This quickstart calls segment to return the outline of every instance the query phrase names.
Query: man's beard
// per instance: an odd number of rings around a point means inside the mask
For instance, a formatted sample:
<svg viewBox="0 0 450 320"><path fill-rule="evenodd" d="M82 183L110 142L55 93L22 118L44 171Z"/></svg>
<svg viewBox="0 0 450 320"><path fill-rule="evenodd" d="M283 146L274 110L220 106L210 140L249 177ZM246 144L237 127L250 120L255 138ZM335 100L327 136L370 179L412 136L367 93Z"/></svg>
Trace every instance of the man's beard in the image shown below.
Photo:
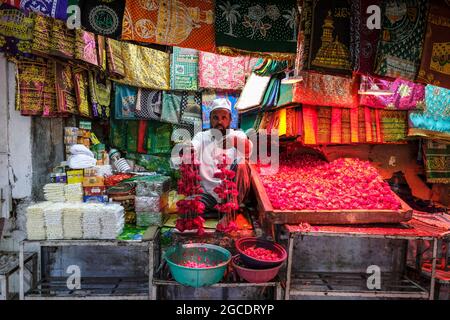
<svg viewBox="0 0 450 320"><path fill-rule="evenodd" d="M221 135L225 136L228 128L226 128L220 125L218 125L214 127L214 129L218 130L223 134Z"/></svg>

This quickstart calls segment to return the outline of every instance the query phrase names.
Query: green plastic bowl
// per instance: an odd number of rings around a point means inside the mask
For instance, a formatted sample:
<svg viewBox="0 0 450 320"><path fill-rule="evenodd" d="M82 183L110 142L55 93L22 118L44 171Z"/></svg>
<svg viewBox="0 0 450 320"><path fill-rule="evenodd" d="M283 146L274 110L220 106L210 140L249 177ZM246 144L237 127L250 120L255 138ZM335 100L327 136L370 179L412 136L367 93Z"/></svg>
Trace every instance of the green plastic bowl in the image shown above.
<svg viewBox="0 0 450 320"><path fill-rule="evenodd" d="M199 287L212 285L222 280L228 265L231 259L231 253L227 250L219 246L208 244L194 243L192 244L188 244L170 247L164 254L164 258L167 262L173 278L178 282L184 285L194 287ZM194 268L182 266L178 264L185 261L190 261L215 265L211 267L201 268Z"/></svg>

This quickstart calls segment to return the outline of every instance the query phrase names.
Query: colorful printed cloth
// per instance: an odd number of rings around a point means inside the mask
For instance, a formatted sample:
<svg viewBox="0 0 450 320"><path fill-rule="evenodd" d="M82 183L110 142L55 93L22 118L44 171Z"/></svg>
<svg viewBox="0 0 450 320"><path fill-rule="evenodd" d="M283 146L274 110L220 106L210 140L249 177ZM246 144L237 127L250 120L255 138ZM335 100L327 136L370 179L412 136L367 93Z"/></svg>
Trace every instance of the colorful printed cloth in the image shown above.
<svg viewBox="0 0 450 320"><path fill-rule="evenodd" d="M307 65L309 55L312 27L311 29L312 13L312 0L303 0L303 4L300 19L300 23L297 41L297 47L295 63L295 70L300 71L305 70Z"/></svg>
<svg viewBox="0 0 450 320"><path fill-rule="evenodd" d="M243 57L232 57L204 52L199 52L199 87L204 88L228 90L241 90L245 84L245 63L246 59Z"/></svg>
<svg viewBox="0 0 450 320"><path fill-rule="evenodd" d="M106 40L107 66L108 66L108 72L111 77L119 79L125 77L125 69L122 52L122 47L121 42L108 38Z"/></svg>
<svg viewBox="0 0 450 320"><path fill-rule="evenodd" d="M109 118L110 114L111 91L112 85L111 81L108 79L101 73L90 71L89 74L89 84L91 101L93 116L96 118Z"/></svg>
<svg viewBox="0 0 450 320"><path fill-rule="evenodd" d="M450 60L447 56L450 51L450 6L449 1L439 0L432 1L428 16L428 22L422 55L422 60L417 80L426 83L450 89Z"/></svg>
<svg viewBox="0 0 450 320"><path fill-rule="evenodd" d="M237 103L236 104L236 108L239 112L243 111L247 111L255 108L261 105L267 88L269 84L271 77L265 76L259 76L253 73L252 73L248 79L241 94Z"/></svg>
<svg viewBox="0 0 450 320"><path fill-rule="evenodd" d="M183 94L181 101L181 109L180 122L186 124L196 124L201 123L202 117L202 112L201 105L202 97L201 93L197 92L194 93L185 91Z"/></svg>
<svg viewBox="0 0 450 320"><path fill-rule="evenodd" d="M161 121L163 121L175 124L179 124L180 122L181 107L181 103L183 92L171 92L163 91L163 104L162 108Z"/></svg>
<svg viewBox="0 0 450 320"><path fill-rule="evenodd" d="M73 70L76 99L80 116L87 117L91 117L91 110L89 102L89 91L88 72L85 70L77 70Z"/></svg>
<svg viewBox="0 0 450 320"><path fill-rule="evenodd" d="M232 119L231 123L230 128L234 129L238 129L238 118L239 118L236 108L235 110L235 105L238 99L238 94L234 93L217 92L210 90L202 92L202 129L210 129L210 115L212 104L215 99L225 99L230 102L232 113Z"/></svg>
<svg viewBox="0 0 450 320"><path fill-rule="evenodd" d="M78 0L81 11L81 25L88 31L110 37L111 38L119 39L122 32L122 23L125 5L125 0Z"/></svg>
<svg viewBox="0 0 450 320"><path fill-rule="evenodd" d="M68 0L3 0L3 2L7 3L17 8L18 8L38 13L44 16L50 17L58 19L65 21L67 20L67 14Z"/></svg>
<svg viewBox="0 0 450 320"><path fill-rule="evenodd" d="M442 143L430 140L428 140L423 144L424 154L424 159L427 181L427 182L432 183L450 183L450 144Z"/></svg>
<svg viewBox="0 0 450 320"><path fill-rule="evenodd" d="M357 93L358 85L356 78L349 78L330 75L324 75L316 73L306 72L301 72L300 74L304 80L294 84L293 97L294 102L320 106L329 106L349 108L357 107L359 102Z"/></svg>
<svg viewBox="0 0 450 320"><path fill-rule="evenodd" d="M303 23L311 25L311 32L304 37L305 42L304 47L309 56L305 57L303 68L305 70L314 70L326 73L345 74L351 74L352 70L350 48L350 1L346 0L331 1L325 0L318 0L314 1L306 1L304 5L312 7L305 8L306 12L304 18L309 20Z"/></svg>
<svg viewBox="0 0 450 320"><path fill-rule="evenodd" d="M51 44L51 54L60 57L67 59L74 59L75 41L75 31L68 29L65 22L60 20L54 20L52 25Z"/></svg>
<svg viewBox="0 0 450 320"><path fill-rule="evenodd" d="M33 13L32 15L34 23L33 33L32 48L32 52L38 54L43 54L45 55L50 54L51 46L51 34L53 19L36 13Z"/></svg>
<svg viewBox="0 0 450 320"><path fill-rule="evenodd" d="M383 11L381 37L378 47L375 73L382 76L386 76L395 78L398 77L413 81L416 77L420 63L426 24L427 10L427 0L399 0L390 2L382 1L382 13Z"/></svg>
<svg viewBox="0 0 450 320"><path fill-rule="evenodd" d="M55 62L55 78L56 88L57 104L58 112L62 115L74 114L78 114L78 110L75 93L75 86L74 86L72 69L70 65L65 63Z"/></svg>
<svg viewBox="0 0 450 320"><path fill-rule="evenodd" d="M350 49L352 60L353 69L356 73L363 74L372 74L377 50L378 43L380 36L380 29L375 28L371 29L368 28L368 22L373 22L371 18L372 13L367 13L368 7L374 5L379 6L381 1L382 0L351 0L351 44Z"/></svg>
<svg viewBox="0 0 450 320"><path fill-rule="evenodd" d="M295 54L297 42L298 12L296 0L287 0L282 2L274 1L265 1L261 4L251 0L217 0L215 4L215 30L216 44L219 52L226 53L233 53L234 49L245 52L282 53Z"/></svg>
<svg viewBox="0 0 450 320"><path fill-rule="evenodd" d="M45 86L45 81L47 73L47 65L45 61L22 60L17 63L18 73L18 90L16 100L16 109L20 111L22 115L41 115L43 111L44 94Z"/></svg>
<svg viewBox="0 0 450 320"><path fill-rule="evenodd" d="M117 82L143 88L161 90L170 90L170 55L164 52L145 47L123 42L121 41L123 61L127 63L124 64L125 74L125 78L117 80Z"/></svg>
<svg viewBox="0 0 450 320"><path fill-rule="evenodd" d="M264 110L268 110L276 106L279 97L280 87L281 80L277 76L273 76L270 81L261 104L261 109Z"/></svg>
<svg viewBox="0 0 450 320"><path fill-rule="evenodd" d="M279 96L278 100L276 104L277 107L286 106L293 104L293 84L286 84L280 83Z"/></svg>
<svg viewBox="0 0 450 320"><path fill-rule="evenodd" d="M395 142L403 140L406 138L408 130L408 123L407 112L403 111L387 110L380 110L380 115L382 138L383 142Z"/></svg>
<svg viewBox="0 0 450 320"><path fill-rule="evenodd" d="M124 14L122 36L122 40L130 40L196 49L210 52L214 52L214 28L213 1L206 0L164 0L142 1L133 1L127 0Z"/></svg>
<svg viewBox="0 0 450 320"><path fill-rule="evenodd" d="M159 120L161 116L162 102L162 91L158 91L145 89L140 89L139 87L137 95L136 110L135 114L137 118Z"/></svg>
<svg viewBox="0 0 450 320"><path fill-rule="evenodd" d="M107 72L107 63L106 44L106 39L105 37L100 35L96 35L97 44L98 60L98 65L103 72Z"/></svg>
<svg viewBox="0 0 450 320"><path fill-rule="evenodd" d="M114 105L115 109L115 119L136 119L136 114L135 116L136 111L137 95L138 89L135 87L124 85L119 84L115 84L115 101Z"/></svg>
<svg viewBox="0 0 450 320"><path fill-rule="evenodd" d="M20 56L30 58L32 57L31 51L32 47L33 31L33 18L28 12L24 12L14 7L4 3L0 4L0 52L4 52L6 55L13 56Z"/></svg>
<svg viewBox="0 0 450 320"><path fill-rule="evenodd" d="M199 56L197 50L175 47L173 49L173 53L171 56L171 90L191 90L196 91L198 88L198 62Z"/></svg>
<svg viewBox="0 0 450 320"><path fill-rule="evenodd" d="M360 105L378 108L382 108L402 110L423 109L425 104L425 86L397 78L395 81L390 81L372 77L361 76L362 87L375 90L384 90L391 91L393 95L360 95Z"/></svg>
<svg viewBox="0 0 450 320"><path fill-rule="evenodd" d="M93 65L98 66L98 60L97 51L96 38L94 34L80 29L76 29L75 40L75 59L83 61Z"/></svg>

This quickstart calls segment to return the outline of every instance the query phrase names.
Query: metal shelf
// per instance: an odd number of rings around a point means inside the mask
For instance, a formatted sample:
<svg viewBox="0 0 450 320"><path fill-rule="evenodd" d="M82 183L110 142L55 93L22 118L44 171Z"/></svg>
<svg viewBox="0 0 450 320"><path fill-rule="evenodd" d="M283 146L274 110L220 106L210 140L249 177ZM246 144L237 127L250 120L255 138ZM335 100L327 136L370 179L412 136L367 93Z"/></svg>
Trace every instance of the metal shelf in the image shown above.
<svg viewBox="0 0 450 320"><path fill-rule="evenodd" d="M81 279L81 288L72 290L68 289L66 282L68 278L59 278L55 277L41 280L38 284L37 287L28 292L25 296L25 300L94 300L98 299L105 300L143 300L148 299L148 278L132 278L110 277L86 277Z"/></svg>
<svg viewBox="0 0 450 320"><path fill-rule="evenodd" d="M306 272L296 273L291 282L290 296L309 296L350 297L375 298L415 299L429 299L429 292L418 284L406 277L399 277L393 274L383 274L381 280L381 290L371 290L367 288L367 281L368 275L364 273L328 273Z"/></svg>

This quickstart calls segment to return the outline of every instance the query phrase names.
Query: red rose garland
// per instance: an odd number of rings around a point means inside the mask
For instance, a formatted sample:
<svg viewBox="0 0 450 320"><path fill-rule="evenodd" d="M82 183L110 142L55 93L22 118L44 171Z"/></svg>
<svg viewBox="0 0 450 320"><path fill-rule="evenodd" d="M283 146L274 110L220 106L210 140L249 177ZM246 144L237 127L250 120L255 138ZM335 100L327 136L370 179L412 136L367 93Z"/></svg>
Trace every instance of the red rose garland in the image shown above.
<svg viewBox="0 0 450 320"><path fill-rule="evenodd" d="M204 220L200 215L204 213L205 205L200 201L201 197L197 195L203 193L203 191L200 185L201 178L199 174L199 165L195 159L193 152L191 152L189 161L183 161L180 167L181 177L178 183L178 193L186 196L186 198L177 202L178 212L180 215L176 222L176 228L181 232L188 230L197 229L197 234L202 236L205 232L204 225ZM185 158L182 160L186 160L186 156Z"/></svg>

